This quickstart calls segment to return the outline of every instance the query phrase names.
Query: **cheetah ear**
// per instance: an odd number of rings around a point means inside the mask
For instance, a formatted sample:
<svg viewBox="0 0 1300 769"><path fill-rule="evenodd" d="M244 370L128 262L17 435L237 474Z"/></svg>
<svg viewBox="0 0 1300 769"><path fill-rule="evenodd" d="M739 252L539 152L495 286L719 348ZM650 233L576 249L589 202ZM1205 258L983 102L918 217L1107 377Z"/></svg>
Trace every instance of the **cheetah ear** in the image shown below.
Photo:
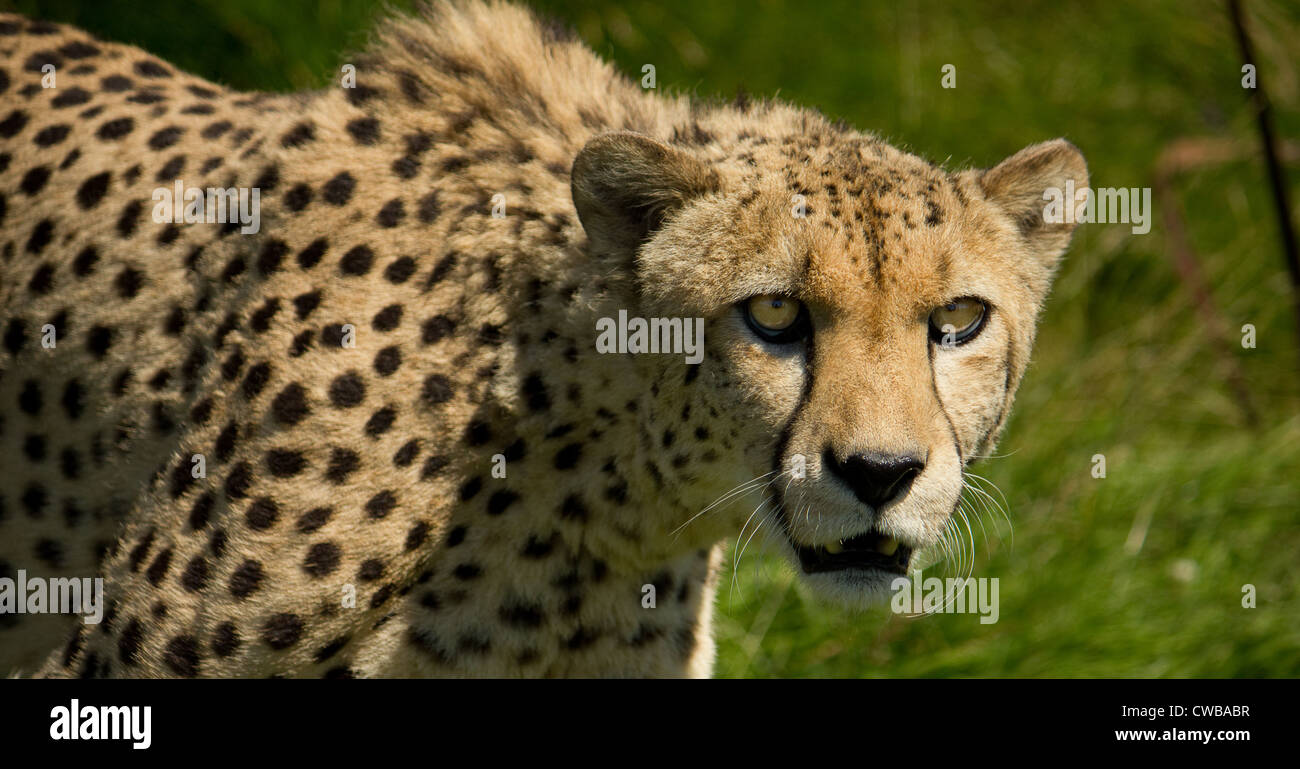
<svg viewBox="0 0 1300 769"><path fill-rule="evenodd" d="M1073 190L1085 189L1089 182L1086 160L1077 147L1062 138L1027 147L980 175L979 182L988 199L1010 216L1037 255L1046 261L1053 262L1067 247L1075 224L1049 222L1043 217L1051 195L1064 196L1069 181ZM1065 199L1063 205L1074 206L1073 200Z"/></svg>
<svg viewBox="0 0 1300 769"><path fill-rule="evenodd" d="M690 155L647 137L628 131L600 135L590 140L576 156L571 174L571 191L579 219L597 251L623 253L634 251L657 229L669 215L694 197L719 190L721 185L718 173Z"/></svg>

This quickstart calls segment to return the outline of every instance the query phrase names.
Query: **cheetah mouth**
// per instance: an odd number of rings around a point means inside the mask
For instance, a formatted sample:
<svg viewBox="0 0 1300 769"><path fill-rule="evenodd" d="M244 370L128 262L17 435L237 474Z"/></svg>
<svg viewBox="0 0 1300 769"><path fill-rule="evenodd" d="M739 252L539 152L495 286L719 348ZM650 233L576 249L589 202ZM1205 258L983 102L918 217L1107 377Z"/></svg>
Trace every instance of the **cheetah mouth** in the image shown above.
<svg viewBox="0 0 1300 769"><path fill-rule="evenodd" d="M812 574L852 570L876 570L905 575L913 553L912 549L893 538L874 532L868 532L830 545L818 546L804 546L792 542L805 574Z"/></svg>

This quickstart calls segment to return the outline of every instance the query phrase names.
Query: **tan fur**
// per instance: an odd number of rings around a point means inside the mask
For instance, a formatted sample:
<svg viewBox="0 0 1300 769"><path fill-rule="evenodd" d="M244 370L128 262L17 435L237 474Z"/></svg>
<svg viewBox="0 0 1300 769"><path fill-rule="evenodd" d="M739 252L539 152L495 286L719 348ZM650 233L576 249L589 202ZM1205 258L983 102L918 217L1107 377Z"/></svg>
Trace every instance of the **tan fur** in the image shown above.
<svg viewBox="0 0 1300 769"><path fill-rule="evenodd" d="M1038 312L1070 230L1035 219L1044 187L1088 183L1081 155L1063 140L1035 146L988 172L949 173L809 111L777 102L711 106L643 91L585 49L514 6L466 2L387 22L357 64L357 87L286 96L236 94L76 30L0 15L0 69L4 74L0 228L0 575L105 576L111 613L98 628L56 616L15 616L0 622L0 668L60 676L707 676L712 669L711 610L722 542L761 518L777 547L792 553L777 517L801 545L821 544L872 526L918 548L933 544L961 493L961 465L991 450L1029 357ZM215 225L155 225L150 194L180 177L190 186L260 186L262 231L246 236ZM818 464L825 449L926 452L929 461L908 495L873 515ZM705 361L693 369L677 355L599 355L594 322L622 310L639 317L705 317ZM812 346L775 350L747 330L736 303L767 292L805 301L817 330ZM978 340L954 350L933 349L925 327L931 308L975 294L995 308ZM808 472L692 518L738 484L783 468L794 453L808 457ZM854 606L884 587L816 576L812 584ZM105 195L88 208L77 201L85 182L110 173ZM39 63L58 58L58 89L39 89ZM102 138L103 125L128 116L135 123L124 137ZM68 124L67 137L45 147L34 140L44 128ZM193 454L206 457L207 478L187 480ZM38 343L45 323L59 327L55 350ZM339 324L356 327L356 347L339 345ZM96 327L111 329L108 348L94 353ZM806 199L807 218L791 216L794 194ZM131 80L125 91L104 88L112 74ZM507 477L492 476L495 455L505 455ZM505 218L490 215L496 194L504 195ZM29 195L35 168L49 178ZM89 98L59 106L77 88ZM308 413L292 406L299 387Z"/></svg>

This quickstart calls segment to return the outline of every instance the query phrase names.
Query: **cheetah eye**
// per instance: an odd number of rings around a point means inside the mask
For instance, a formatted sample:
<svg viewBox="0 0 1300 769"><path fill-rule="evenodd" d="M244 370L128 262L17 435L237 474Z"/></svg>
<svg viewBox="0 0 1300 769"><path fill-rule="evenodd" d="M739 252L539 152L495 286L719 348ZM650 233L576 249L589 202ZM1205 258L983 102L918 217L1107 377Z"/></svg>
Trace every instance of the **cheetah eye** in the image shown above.
<svg viewBox="0 0 1300 769"><path fill-rule="evenodd" d="M964 343L974 338L982 328L987 314L987 305L981 300L970 297L965 297L954 300L933 310L929 317L929 334L932 342L943 347L949 347Z"/></svg>
<svg viewBox="0 0 1300 769"><path fill-rule="evenodd" d="M771 294L754 296L741 304L746 321L755 334L765 341L773 343L786 343L798 340L808 333L810 322L805 306L797 300L787 297Z"/></svg>

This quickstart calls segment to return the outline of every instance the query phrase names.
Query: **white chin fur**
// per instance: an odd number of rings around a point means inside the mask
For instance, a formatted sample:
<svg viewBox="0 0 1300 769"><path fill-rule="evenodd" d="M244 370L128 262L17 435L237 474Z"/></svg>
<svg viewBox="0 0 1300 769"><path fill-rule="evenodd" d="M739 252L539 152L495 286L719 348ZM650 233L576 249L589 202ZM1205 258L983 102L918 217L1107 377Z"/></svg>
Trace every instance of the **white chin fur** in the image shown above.
<svg viewBox="0 0 1300 769"><path fill-rule="evenodd" d="M806 574L796 562L794 567L798 575L817 595L821 600L853 610L864 610L886 603L893 595L892 582L903 575L873 570L868 572L852 570Z"/></svg>

